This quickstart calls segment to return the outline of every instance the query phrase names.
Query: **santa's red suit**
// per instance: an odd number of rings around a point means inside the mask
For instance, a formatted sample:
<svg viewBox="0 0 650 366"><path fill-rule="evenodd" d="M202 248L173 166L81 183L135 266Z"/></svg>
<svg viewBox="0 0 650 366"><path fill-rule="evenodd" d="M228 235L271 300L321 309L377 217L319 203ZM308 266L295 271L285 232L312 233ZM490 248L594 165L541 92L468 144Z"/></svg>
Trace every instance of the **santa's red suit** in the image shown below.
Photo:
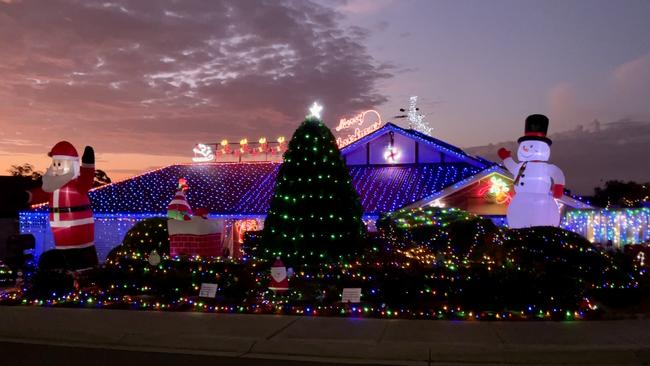
<svg viewBox="0 0 650 366"><path fill-rule="evenodd" d="M76 270L89 268L97 264L97 258L94 243L94 221L90 201L87 194L92 187L95 175L94 160L94 153L90 147L86 147L81 166L78 166L78 155L76 150L69 142L63 141L56 144L48 154L55 161L71 160L78 170L72 179L58 188L48 192L41 187L30 191L30 202L36 203L48 200L50 225L52 232L56 249L64 251L67 269Z"/></svg>
<svg viewBox="0 0 650 366"><path fill-rule="evenodd" d="M269 286L269 290L280 292L286 291L289 289L288 284L288 280L287 269L284 264L278 256L276 260L271 268L271 282Z"/></svg>

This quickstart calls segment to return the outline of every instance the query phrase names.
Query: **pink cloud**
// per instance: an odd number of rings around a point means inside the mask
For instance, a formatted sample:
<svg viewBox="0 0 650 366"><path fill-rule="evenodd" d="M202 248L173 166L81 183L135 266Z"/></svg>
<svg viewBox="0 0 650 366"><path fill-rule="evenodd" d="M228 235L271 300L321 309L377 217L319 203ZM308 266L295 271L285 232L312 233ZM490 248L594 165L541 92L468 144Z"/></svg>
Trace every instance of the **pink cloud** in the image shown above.
<svg viewBox="0 0 650 366"><path fill-rule="evenodd" d="M598 85L599 90L586 92L587 86L577 83L561 82L555 85L548 91L547 102L550 120L556 121L568 128L581 124L587 124L595 119L606 120L615 120L627 118L646 120L650 118L650 106L647 99L650 94L650 54L646 54L613 68L609 74L605 74L600 82L596 79L593 84ZM584 99L584 95L592 95L591 99Z"/></svg>
<svg viewBox="0 0 650 366"><path fill-rule="evenodd" d="M56 142L65 139L79 147L92 144L100 154L144 154L169 157L170 163L190 150L196 142L290 134L305 116L307 106L317 99L326 106L325 121L333 124L340 117L370 106L380 105L388 99L377 90L377 82L392 75L370 54L359 40L361 29L348 30L339 23L341 12L309 1L290 2L204 1L199 0L146 2L137 0L93 1L56 0L8 2L3 0L0 4L0 129L7 134L7 142L18 134L43 146L33 146L18 142L0 146L3 151L41 156ZM125 170L156 165L139 159L127 159L125 155L112 155L112 168ZM22 163L16 155L16 161L1 161L5 165Z"/></svg>
<svg viewBox="0 0 650 366"><path fill-rule="evenodd" d="M625 63L615 68L612 74L611 80L614 92L622 96L633 96L636 94L640 96L645 96L650 95L650 53L649 53Z"/></svg>
<svg viewBox="0 0 650 366"><path fill-rule="evenodd" d="M571 83L565 82L561 82L552 87L548 94L547 101L549 109L549 117L552 122L551 128L556 131L561 130L589 121L590 118L593 119L593 114L585 104L580 101L575 87Z"/></svg>
<svg viewBox="0 0 650 366"><path fill-rule="evenodd" d="M391 0L350 0L341 5L337 9L344 12L356 14L365 14L374 13L378 11L391 5L395 1Z"/></svg>

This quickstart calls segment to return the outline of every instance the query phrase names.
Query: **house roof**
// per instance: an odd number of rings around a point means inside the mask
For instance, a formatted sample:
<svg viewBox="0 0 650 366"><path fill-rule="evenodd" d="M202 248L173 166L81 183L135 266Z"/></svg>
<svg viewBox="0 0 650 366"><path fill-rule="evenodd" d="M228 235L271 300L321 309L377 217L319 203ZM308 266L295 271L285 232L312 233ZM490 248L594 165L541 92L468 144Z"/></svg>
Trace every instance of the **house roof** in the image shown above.
<svg viewBox="0 0 650 366"><path fill-rule="evenodd" d="M277 176L281 163L273 162L176 164L141 174L132 178L93 189L89 194L94 212L101 214L142 213L153 214L163 214L174 195L179 178L186 178L190 188L186 198L194 210L203 206L212 214L236 217L265 215L269 208ZM510 175L495 163L479 157L470 156L459 148L417 131L404 129L388 122L379 129L341 149L343 155L388 132L393 131L455 156L459 162L447 163L388 165L354 165L348 167L353 184L357 191L365 214L374 215L395 210L407 206L426 204L438 198L446 196L495 172L505 176ZM48 206L42 205L35 210L45 210Z"/></svg>
<svg viewBox="0 0 650 366"><path fill-rule="evenodd" d="M119 182L96 188L89 193L94 213L165 213L169 202L172 198L179 178L183 177L187 180L190 187L187 198L192 208L205 207L213 214L234 216L257 215L265 215L269 207L280 163L216 163L172 165ZM377 214L394 210L424 198L452 184L477 174L482 169L463 163L392 166L349 166L353 184L359 194L365 214Z"/></svg>
<svg viewBox="0 0 650 366"><path fill-rule="evenodd" d="M405 205L405 208L413 208L425 206L432 204L437 200L447 197L483 179L495 174L511 182L513 181L512 175L504 168L498 165L495 165L487 169L481 171L476 174L444 187L421 199ZM558 200L563 204L573 208L584 209L594 208L591 205L569 195L565 194Z"/></svg>
<svg viewBox="0 0 650 366"><path fill-rule="evenodd" d="M378 129L346 146L341 149L341 154L345 155L359 147L391 131L405 136L424 144L432 146L436 149L453 156L468 164L478 167L487 168L497 164L481 157L471 156L461 149L455 146L418 131L411 129L405 129L389 122Z"/></svg>

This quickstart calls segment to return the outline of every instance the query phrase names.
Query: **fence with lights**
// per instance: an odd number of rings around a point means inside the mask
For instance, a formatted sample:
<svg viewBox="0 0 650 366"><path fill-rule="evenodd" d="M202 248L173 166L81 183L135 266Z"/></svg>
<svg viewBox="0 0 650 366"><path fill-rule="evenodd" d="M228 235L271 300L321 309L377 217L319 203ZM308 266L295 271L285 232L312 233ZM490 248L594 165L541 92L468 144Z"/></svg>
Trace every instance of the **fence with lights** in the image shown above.
<svg viewBox="0 0 650 366"><path fill-rule="evenodd" d="M269 141L266 137L262 137L257 141L250 141L244 138L237 142L231 142L225 139L218 143L198 143L193 149L194 156L191 160L196 163L217 161L226 162L259 161L282 161L282 156L288 146L284 136L280 136L274 141Z"/></svg>

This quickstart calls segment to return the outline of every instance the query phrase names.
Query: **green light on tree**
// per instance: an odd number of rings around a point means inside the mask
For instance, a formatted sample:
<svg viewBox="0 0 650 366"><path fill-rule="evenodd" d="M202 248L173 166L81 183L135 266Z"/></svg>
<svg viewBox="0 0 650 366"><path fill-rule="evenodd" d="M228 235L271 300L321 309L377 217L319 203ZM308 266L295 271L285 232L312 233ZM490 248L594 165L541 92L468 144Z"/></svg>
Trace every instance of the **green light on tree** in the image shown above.
<svg viewBox="0 0 650 366"><path fill-rule="evenodd" d="M362 209L357 192L352 185L348 169L340 154L335 138L329 128L312 112L295 132L284 155L284 162L278 174L274 193L264 227L263 250L267 257L272 258L282 252L287 260L316 261L333 260L342 255L353 254L364 243L365 227L362 220Z"/></svg>

